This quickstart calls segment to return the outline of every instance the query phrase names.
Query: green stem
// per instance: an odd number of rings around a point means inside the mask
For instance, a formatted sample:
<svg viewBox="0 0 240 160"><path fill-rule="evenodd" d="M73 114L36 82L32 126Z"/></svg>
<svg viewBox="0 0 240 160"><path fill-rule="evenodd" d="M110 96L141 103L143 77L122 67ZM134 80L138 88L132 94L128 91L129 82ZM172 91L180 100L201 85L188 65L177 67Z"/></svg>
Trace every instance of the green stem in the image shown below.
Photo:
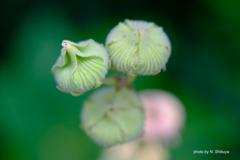
<svg viewBox="0 0 240 160"><path fill-rule="evenodd" d="M133 82L135 81L136 77L137 76L133 76L127 75L129 76L121 75L122 76L111 75L111 76L106 78L103 80L103 84L111 86L118 88L122 88L124 86L131 87Z"/></svg>

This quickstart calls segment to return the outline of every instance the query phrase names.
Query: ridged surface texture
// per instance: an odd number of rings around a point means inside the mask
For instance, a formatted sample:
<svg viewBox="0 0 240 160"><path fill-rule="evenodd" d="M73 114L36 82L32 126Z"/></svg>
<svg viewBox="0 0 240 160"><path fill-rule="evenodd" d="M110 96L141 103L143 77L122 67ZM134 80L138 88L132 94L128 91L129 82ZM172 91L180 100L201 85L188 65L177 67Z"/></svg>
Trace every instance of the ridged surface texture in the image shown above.
<svg viewBox="0 0 240 160"><path fill-rule="evenodd" d="M118 90L114 88L102 88L94 93L84 104L81 114L81 126L91 138L98 144L105 147L109 147L118 144L124 143L136 138L142 133L143 129L143 125L144 115L143 108L139 99L135 92L126 88L121 88L123 89Z"/></svg>
<svg viewBox="0 0 240 160"><path fill-rule="evenodd" d="M144 21L130 20L125 20L124 23L120 22L117 26L112 29L108 35L106 41L106 47L109 54L110 58L113 68L119 71L135 75L154 75L160 72L165 66L169 58L171 51L171 47L170 42L168 37L161 27L158 26L153 23L148 22Z"/></svg>
<svg viewBox="0 0 240 160"><path fill-rule="evenodd" d="M61 54L54 66L52 68L52 72L54 76L57 83L57 88L63 92L70 93L75 96L79 95L91 89L93 89L101 85L102 80L104 79L107 73L108 69L108 64L109 58L106 50L103 46L91 39L89 40L80 42L76 44L70 41L64 40L62 44L63 48L61 51Z"/></svg>

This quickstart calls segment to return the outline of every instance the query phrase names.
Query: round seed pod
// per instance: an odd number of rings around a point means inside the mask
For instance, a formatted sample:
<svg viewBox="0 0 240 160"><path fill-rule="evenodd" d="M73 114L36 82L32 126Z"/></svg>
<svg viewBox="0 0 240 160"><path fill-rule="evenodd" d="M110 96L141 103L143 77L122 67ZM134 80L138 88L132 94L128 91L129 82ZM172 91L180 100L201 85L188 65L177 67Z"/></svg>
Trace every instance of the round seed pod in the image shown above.
<svg viewBox="0 0 240 160"><path fill-rule="evenodd" d="M138 137L142 133L143 129L144 114L142 105L140 100L134 91L124 87L120 89L121 90L112 87L99 89L84 103L83 108L81 114L81 126L86 132L90 137L91 139L101 146L105 147L109 147L118 144L124 143L134 139Z"/></svg>
<svg viewBox="0 0 240 160"><path fill-rule="evenodd" d="M127 73L130 75L155 75L161 71L161 69L165 69L165 66L169 58L171 51L171 45L168 37L166 33L164 32L162 27L160 27L153 23L144 21L136 20L125 20L123 23L121 22L110 31L107 37L106 42L106 47L109 54L112 65L112 69L115 69L121 72Z"/></svg>
<svg viewBox="0 0 240 160"><path fill-rule="evenodd" d="M55 78L56 84L57 82L57 87L60 91L72 94L73 96L77 96L89 90L96 88L100 86L108 71L109 67L109 58L106 50L103 46L91 39L89 40L83 41L76 43L70 41L64 40L62 43L63 49L62 47L61 54L57 61L52 68L52 72Z"/></svg>

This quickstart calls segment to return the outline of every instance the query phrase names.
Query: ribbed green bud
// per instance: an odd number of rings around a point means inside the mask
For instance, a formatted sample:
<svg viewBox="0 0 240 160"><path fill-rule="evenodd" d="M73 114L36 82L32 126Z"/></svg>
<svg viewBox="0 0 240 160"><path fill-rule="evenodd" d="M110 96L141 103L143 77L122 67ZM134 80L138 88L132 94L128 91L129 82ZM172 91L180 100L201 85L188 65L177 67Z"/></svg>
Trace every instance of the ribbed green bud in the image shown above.
<svg viewBox="0 0 240 160"><path fill-rule="evenodd" d="M74 96L78 96L88 90L96 88L100 86L108 71L109 65L109 60L108 55L106 50L103 46L91 39L89 40L83 41L76 43L70 41L64 40L62 43L63 48L62 48L60 56L55 64L52 68L52 72L54 75L57 85L58 89L63 92L70 93Z"/></svg>
<svg viewBox="0 0 240 160"><path fill-rule="evenodd" d="M121 22L115 27L111 30L107 37L106 42L106 47L110 57L112 63L113 69L123 72L127 73L130 75L154 75L160 72L165 66L167 62L171 52L171 47L169 39L165 32L164 33L163 28L158 26L153 23L148 22L144 21L132 20L125 20L123 23Z"/></svg>
<svg viewBox="0 0 240 160"><path fill-rule="evenodd" d="M126 142L136 138L142 133L143 129L144 114L142 105L138 97L134 91L124 87L120 89L121 90L112 87L110 88L104 88L96 91L84 104L81 114L81 126L91 138L94 141L98 144L105 147L110 147L110 146Z"/></svg>

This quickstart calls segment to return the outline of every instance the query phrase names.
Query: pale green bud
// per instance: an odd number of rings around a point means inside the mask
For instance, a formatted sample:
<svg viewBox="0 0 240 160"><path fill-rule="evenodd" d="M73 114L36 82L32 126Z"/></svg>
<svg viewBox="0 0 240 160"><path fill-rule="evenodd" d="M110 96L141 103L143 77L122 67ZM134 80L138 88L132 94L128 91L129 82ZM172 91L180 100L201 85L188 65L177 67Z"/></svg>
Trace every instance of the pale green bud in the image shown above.
<svg viewBox="0 0 240 160"><path fill-rule="evenodd" d="M171 51L171 45L168 37L164 31L162 27L157 26L156 24L144 21L132 20L125 20L123 23L121 22L115 27L111 30L107 37L106 42L106 47L110 57L112 63L113 69L123 72L127 73L130 75L154 75L158 73L163 69L164 69L170 55Z"/></svg>
<svg viewBox="0 0 240 160"><path fill-rule="evenodd" d="M134 139L138 137L142 133L143 129L144 114L143 109L141 102L136 93L132 90L128 89L124 87L119 89L111 87L109 88L103 88L95 92L84 104L81 114L81 126L91 138L94 141L98 144L105 147L109 147L118 144L124 143Z"/></svg>
<svg viewBox="0 0 240 160"><path fill-rule="evenodd" d="M57 85L58 89L63 92L70 93L74 96L78 96L88 90L96 88L100 86L108 71L109 65L109 60L108 55L106 50L103 46L91 39L90 40L82 41L77 44L73 42L65 40L62 43L62 47L61 54L55 64L52 68L52 72L54 75Z"/></svg>

